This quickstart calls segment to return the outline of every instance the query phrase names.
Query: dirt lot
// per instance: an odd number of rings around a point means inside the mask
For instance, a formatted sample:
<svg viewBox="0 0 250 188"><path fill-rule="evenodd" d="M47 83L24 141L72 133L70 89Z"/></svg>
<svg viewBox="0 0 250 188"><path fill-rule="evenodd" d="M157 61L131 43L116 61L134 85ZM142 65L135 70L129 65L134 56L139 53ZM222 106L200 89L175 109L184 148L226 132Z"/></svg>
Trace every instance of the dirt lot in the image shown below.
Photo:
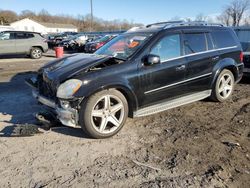
<svg viewBox="0 0 250 188"><path fill-rule="evenodd" d="M24 79L32 74L21 72L33 71L53 57L47 57L37 61L31 61L25 58L4 60L0 58L0 180L0 187L127 187L235 187L246 188L250 187L250 81L246 80L238 85L231 101L222 104L206 101L199 102L144 118L134 119L129 119L121 132L115 137L104 140L96 140L90 139L79 129L74 129L63 127L55 127L47 131L39 128L39 132L31 136L16 136L25 129L35 133L38 124L32 114L38 112L40 108L31 96L30 90L24 83Z"/></svg>

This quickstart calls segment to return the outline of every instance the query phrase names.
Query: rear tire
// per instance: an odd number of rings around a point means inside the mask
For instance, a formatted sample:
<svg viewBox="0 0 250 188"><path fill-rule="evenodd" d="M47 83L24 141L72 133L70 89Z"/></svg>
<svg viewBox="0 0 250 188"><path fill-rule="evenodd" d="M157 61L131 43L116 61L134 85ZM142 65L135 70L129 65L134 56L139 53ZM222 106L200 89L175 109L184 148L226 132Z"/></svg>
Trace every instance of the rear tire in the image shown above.
<svg viewBox="0 0 250 188"><path fill-rule="evenodd" d="M211 97L212 100L219 102L223 102L231 98L232 96L233 91L235 86L235 79L233 74L230 70L226 69L224 69L220 74L217 79L214 85Z"/></svg>
<svg viewBox="0 0 250 188"><path fill-rule="evenodd" d="M42 57L42 53L43 53L41 49L37 47L32 47L30 53L30 57L33 59L40 59Z"/></svg>
<svg viewBox="0 0 250 188"><path fill-rule="evenodd" d="M110 90L105 90L97 93L88 98L86 102L82 105L80 110L79 115L80 124L85 133L94 138L101 139L110 137L115 135L121 130L125 123L128 116L128 104L126 99L122 93L114 89L108 89Z"/></svg>

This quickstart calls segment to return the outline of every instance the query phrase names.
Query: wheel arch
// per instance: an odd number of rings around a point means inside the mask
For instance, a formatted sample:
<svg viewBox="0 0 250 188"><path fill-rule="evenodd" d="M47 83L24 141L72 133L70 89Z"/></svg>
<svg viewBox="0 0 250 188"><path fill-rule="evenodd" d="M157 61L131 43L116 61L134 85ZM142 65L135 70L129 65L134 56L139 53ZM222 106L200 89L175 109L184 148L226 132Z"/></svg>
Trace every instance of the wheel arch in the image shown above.
<svg viewBox="0 0 250 188"><path fill-rule="evenodd" d="M227 59L224 59L218 62L214 67L213 72L213 76L214 74L213 79L211 85L212 88L214 84L215 84L217 79L222 71L226 69L230 70L233 74L234 75L234 79L237 80L239 75L238 76L238 71L237 62L234 61L236 60L229 58L225 58Z"/></svg>
<svg viewBox="0 0 250 188"><path fill-rule="evenodd" d="M43 53L45 52L42 46L37 45L33 46L30 48L30 52L32 49L33 48L37 48L41 49Z"/></svg>
<svg viewBox="0 0 250 188"><path fill-rule="evenodd" d="M86 89L84 90L89 92L83 94L81 91L81 95L85 97L85 101L91 96L96 93L104 90L115 89L122 93L126 99L128 103L129 115L129 117L133 118L134 110L135 112L138 106L138 103L137 98L133 91L130 87L119 84L111 84L113 85L108 85L99 87L92 90Z"/></svg>

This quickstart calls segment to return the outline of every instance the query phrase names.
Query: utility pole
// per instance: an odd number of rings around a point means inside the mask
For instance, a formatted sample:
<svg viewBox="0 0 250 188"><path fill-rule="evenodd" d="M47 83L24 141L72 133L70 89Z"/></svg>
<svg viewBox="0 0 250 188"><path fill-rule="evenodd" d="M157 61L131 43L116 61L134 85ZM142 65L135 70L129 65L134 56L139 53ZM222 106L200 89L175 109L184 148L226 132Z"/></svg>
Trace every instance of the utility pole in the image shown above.
<svg viewBox="0 0 250 188"><path fill-rule="evenodd" d="M93 5L92 0L90 0L91 8L91 32L93 29Z"/></svg>

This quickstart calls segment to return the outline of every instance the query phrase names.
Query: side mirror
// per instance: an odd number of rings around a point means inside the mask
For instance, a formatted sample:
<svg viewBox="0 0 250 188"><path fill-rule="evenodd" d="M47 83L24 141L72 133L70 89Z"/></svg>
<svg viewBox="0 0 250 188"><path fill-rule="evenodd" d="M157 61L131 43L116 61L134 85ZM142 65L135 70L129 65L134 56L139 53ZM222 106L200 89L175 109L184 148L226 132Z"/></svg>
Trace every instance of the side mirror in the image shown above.
<svg viewBox="0 0 250 188"><path fill-rule="evenodd" d="M151 66L152 65L161 63L160 57L158 55L150 54L146 56L143 58L144 65L147 66Z"/></svg>

